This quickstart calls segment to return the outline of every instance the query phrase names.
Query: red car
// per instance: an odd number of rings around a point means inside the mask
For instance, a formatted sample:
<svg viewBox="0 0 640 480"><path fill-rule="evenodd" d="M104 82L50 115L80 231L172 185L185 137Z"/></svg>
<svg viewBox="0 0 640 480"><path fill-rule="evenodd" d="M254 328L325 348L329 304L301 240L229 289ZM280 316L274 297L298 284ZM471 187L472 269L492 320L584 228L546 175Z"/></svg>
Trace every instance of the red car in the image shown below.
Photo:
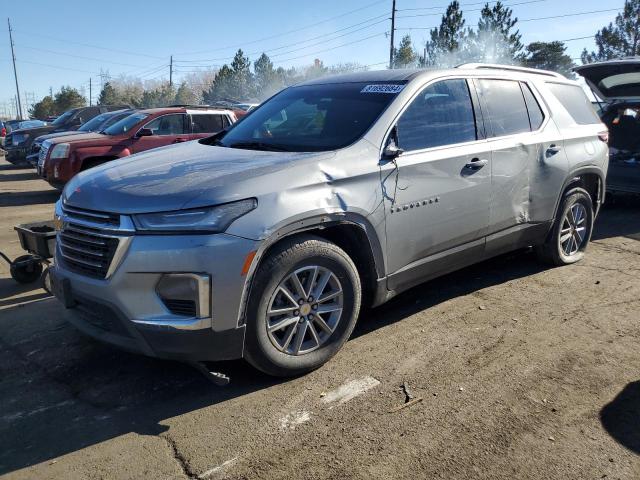
<svg viewBox="0 0 640 480"><path fill-rule="evenodd" d="M38 166L38 173L54 187L60 188L79 172L111 160L124 157L154 148L206 137L218 132L237 121L237 117L233 110L190 107L168 107L142 110L135 112L112 125L102 132L55 138L44 142L39 153Z"/></svg>

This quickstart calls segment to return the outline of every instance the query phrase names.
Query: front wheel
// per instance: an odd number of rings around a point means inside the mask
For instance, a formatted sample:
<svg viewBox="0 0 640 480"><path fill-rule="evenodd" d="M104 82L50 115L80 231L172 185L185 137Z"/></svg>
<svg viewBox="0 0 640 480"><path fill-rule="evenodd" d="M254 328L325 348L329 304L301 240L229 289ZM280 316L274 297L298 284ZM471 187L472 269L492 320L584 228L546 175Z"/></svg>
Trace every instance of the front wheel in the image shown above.
<svg viewBox="0 0 640 480"><path fill-rule="evenodd" d="M289 376L302 374L317 368L327 362L346 342L354 328L361 304L361 287L357 269L348 255L336 245L318 237L303 236L279 244L260 267L256 275L249 302L245 356L252 365L265 373L276 376Z"/></svg>
<svg viewBox="0 0 640 480"><path fill-rule="evenodd" d="M562 201L552 229L544 244L536 248L539 258L547 263L559 266L575 263L583 258L585 251L590 240L593 227L594 215L592 199L587 191L581 188L575 188L566 193Z"/></svg>

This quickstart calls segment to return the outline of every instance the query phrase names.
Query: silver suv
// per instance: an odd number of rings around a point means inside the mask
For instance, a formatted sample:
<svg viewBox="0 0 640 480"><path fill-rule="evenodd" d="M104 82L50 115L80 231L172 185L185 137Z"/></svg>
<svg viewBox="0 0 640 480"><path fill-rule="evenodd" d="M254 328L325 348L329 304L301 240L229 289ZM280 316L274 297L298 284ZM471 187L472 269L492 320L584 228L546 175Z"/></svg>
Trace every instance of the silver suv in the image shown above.
<svg viewBox="0 0 640 480"><path fill-rule="evenodd" d="M362 306L376 306L419 283L510 250L533 245L543 260L559 266L582 259L604 194L607 165L607 132L580 86L553 72L470 64L457 69L371 71L313 80L281 91L224 132L206 139L152 150L78 174L66 187L55 211L59 231L52 289L67 308L69 321L88 334L115 345L152 356L197 361L245 358L258 369L273 375L295 375L315 369L330 359L349 338Z"/></svg>

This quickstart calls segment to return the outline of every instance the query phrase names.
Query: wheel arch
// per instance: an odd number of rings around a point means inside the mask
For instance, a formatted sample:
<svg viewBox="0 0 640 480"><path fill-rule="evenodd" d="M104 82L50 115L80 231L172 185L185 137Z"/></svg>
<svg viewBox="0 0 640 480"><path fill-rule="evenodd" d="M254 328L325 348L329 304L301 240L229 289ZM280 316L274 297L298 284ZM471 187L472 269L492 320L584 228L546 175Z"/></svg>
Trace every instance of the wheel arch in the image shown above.
<svg viewBox="0 0 640 480"><path fill-rule="evenodd" d="M594 210L594 215L597 215L601 206L604 202L605 196L605 179L603 171L599 168L594 166L586 166L574 170L567 176L557 200L553 220L555 221L560 203L566 192L572 188L579 187L584 189L588 192L592 199Z"/></svg>
<svg viewBox="0 0 640 480"><path fill-rule="evenodd" d="M374 228L367 219L356 213L341 213L339 214L324 214L295 221L282 226L268 236L262 243L256 252L250 268L247 274L247 279L241 301L238 319L238 325L244 324L246 320L246 310L255 278L255 274L272 249L283 241L296 236L311 235L319 237L332 242L341 248L350 256L357 268L363 288L363 306L372 303L374 298L378 279L384 277L385 272L383 248Z"/></svg>

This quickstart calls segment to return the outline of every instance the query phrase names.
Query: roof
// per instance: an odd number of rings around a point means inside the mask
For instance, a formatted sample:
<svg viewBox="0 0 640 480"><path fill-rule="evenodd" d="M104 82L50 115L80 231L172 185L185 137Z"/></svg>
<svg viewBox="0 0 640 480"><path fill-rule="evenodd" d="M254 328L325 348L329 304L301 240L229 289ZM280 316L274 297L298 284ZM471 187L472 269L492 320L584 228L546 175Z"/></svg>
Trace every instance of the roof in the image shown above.
<svg viewBox="0 0 640 480"><path fill-rule="evenodd" d="M336 83L384 82L407 82L419 77L438 75L458 75L462 73L480 76L491 72L491 74L502 74L506 76L527 76L536 75L545 76L560 80L569 81L559 73L522 67L474 63L460 65L456 68L448 69L425 68L421 69L394 69L354 72L345 74L331 75L314 79L297 84L297 86L306 85L314 85Z"/></svg>
<svg viewBox="0 0 640 480"><path fill-rule="evenodd" d="M431 72L434 70L406 69L394 69L390 70L378 70L354 72L343 74L325 76L303 82L297 85L311 85L333 83L347 83L370 82L375 82L388 81L393 82L406 81L410 80L424 72Z"/></svg>
<svg viewBox="0 0 640 480"><path fill-rule="evenodd" d="M231 109L218 108L212 107L191 107L182 106L178 107L162 107L143 109L139 110L140 112L149 114L153 115L154 114L170 113L173 112L178 113L191 112L198 113L202 112L217 113L233 113Z"/></svg>

